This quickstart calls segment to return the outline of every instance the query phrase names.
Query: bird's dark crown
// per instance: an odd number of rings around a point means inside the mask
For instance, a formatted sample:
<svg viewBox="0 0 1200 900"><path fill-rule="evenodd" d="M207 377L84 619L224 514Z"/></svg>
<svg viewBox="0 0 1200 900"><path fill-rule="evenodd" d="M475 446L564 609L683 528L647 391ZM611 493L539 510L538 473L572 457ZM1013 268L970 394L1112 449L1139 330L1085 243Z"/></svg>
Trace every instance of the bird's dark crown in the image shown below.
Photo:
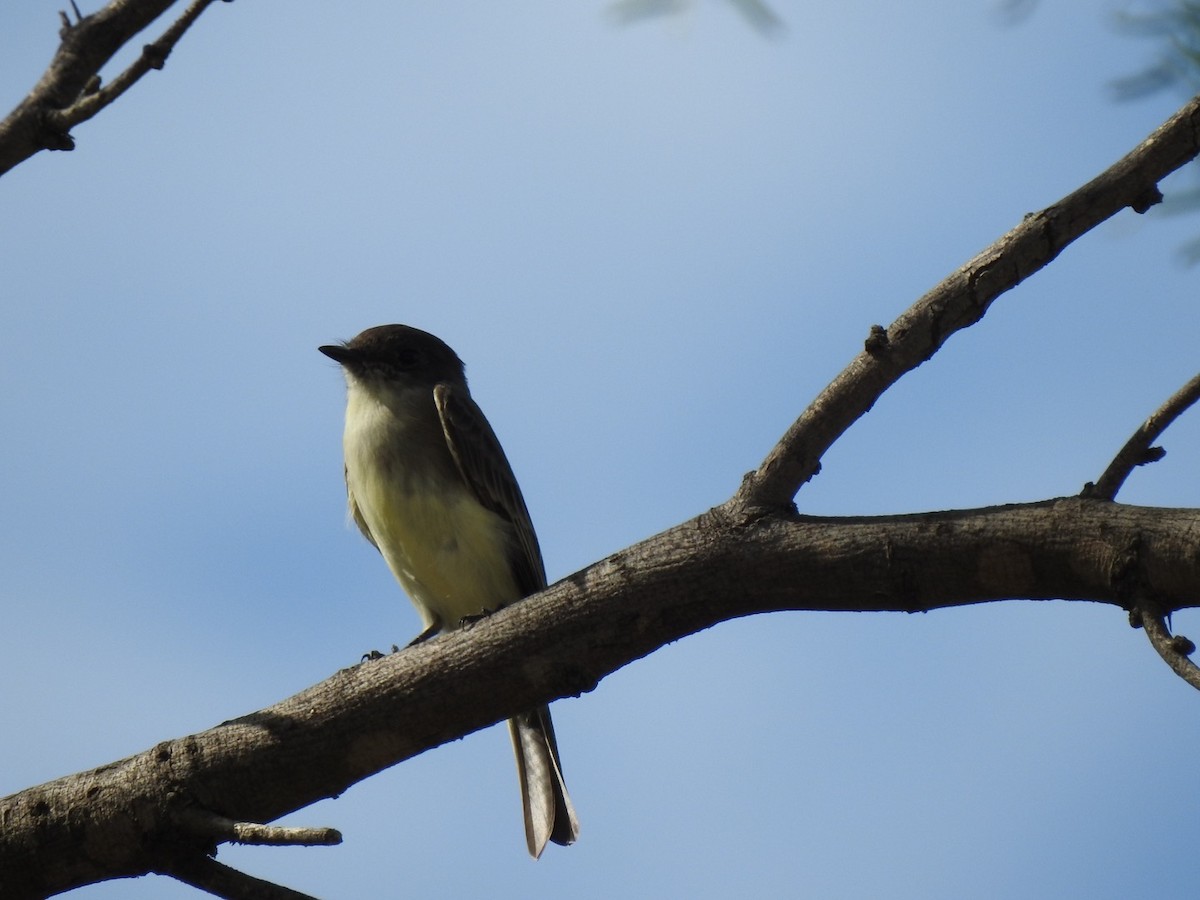
<svg viewBox="0 0 1200 900"><path fill-rule="evenodd" d="M464 365L454 351L444 342L430 333L406 325L392 324L373 327L365 330L344 344L319 347L320 351L359 376L404 377L434 383L442 381L464 381Z"/></svg>

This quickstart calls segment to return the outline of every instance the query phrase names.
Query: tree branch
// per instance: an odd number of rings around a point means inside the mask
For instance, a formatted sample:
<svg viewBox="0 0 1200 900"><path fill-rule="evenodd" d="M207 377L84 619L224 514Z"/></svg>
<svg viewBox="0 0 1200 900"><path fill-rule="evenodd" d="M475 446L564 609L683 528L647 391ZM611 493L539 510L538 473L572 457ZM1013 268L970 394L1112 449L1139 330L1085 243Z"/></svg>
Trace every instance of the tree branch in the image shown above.
<svg viewBox="0 0 1200 900"><path fill-rule="evenodd" d="M1095 484L1087 483L1080 496L1098 499L1113 500L1126 479L1135 467L1158 461L1165 456L1165 449L1150 446L1169 425L1200 399L1200 373L1174 394L1147 419L1134 433L1118 453Z"/></svg>
<svg viewBox="0 0 1200 900"><path fill-rule="evenodd" d="M42 150L70 150L75 147L69 128L93 116L121 95L150 69L161 68L180 37L213 0L194 0L176 22L158 40L145 46L140 57L106 87L99 87L99 72L115 53L171 6L176 0L112 0L105 7L71 25L64 15L60 44L48 68L28 95L0 124L0 175Z"/></svg>
<svg viewBox="0 0 1200 900"><path fill-rule="evenodd" d="M793 424L755 472L746 477L734 501L744 506L773 508L788 505L801 486L818 472L821 456L858 418L865 414L891 385L936 353L952 333L979 322L994 299L1052 261L1068 244L1127 206L1141 213L1162 199L1156 184L1164 177L1200 154L1200 100L1199 96L1188 103L1130 153L1092 181L1039 213L1027 215L1022 223L936 286L903 314L886 330L874 328L863 351L825 388Z"/></svg>
<svg viewBox="0 0 1200 900"><path fill-rule="evenodd" d="M1173 421L1200 399L1200 375L1199 373L1161 405L1132 435L1109 465L1097 483L1086 483L1080 496L1085 498L1112 501L1128 476L1135 467L1157 461L1165 456L1165 450L1151 445ZM1188 658L1197 648L1187 637L1171 635L1159 605L1151 600L1155 595L1152 589L1138 581L1134 564L1132 574L1122 573L1117 580L1131 586L1126 591L1135 597L1131 605L1131 622L1144 628L1150 643L1172 670L1189 684L1200 690L1200 668ZM1130 549L1134 562L1140 547L1135 546Z"/></svg>
<svg viewBox="0 0 1200 900"><path fill-rule="evenodd" d="M10 900L38 897L106 878L170 870L171 861L205 855L212 843L177 827L177 810L197 806L239 822L267 822L317 800L339 795L352 784L418 753L551 700L592 690L602 677L674 640L735 617L780 610L922 611L999 599L1068 597L1126 606L1131 578L1158 597L1181 598L1173 608L1200 603L1200 555L1194 550L1200 510L1163 510L1073 497L1033 504L876 518L827 518L767 514L750 523L719 508L622 551L469 628L339 672L324 682L266 709L97 769L51 782L0 800L0 895Z"/></svg>
<svg viewBox="0 0 1200 900"><path fill-rule="evenodd" d="M193 834L208 839L213 843L226 842L273 846L330 846L340 844L343 836L333 828L271 826L258 823L236 821L199 808L189 807L178 812L175 819L181 827Z"/></svg>
<svg viewBox="0 0 1200 900"><path fill-rule="evenodd" d="M178 41L199 16L215 0L193 0L178 20L174 22L158 40L145 45L139 58L108 84L92 92L87 91L67 109L50 111L47 115L47 125L57 133L67 133L71 127L94 116L102 109L113 102L150 70L160 70Z"/></svg>
<svg viewBox="0 0 1200 900"><path fill-rule="evenodd" d="M1139 609L1141 623L1151 644L1161 657L1175 673L1192 686L1200 691L1200 669L1189 657L1196 649L1194 644L1185 637L1171 635L1167 627L1163 616L1148 609Z"/></svg>
<svg viewBox="0 0 1200 900"><path fill-rule="evenodd" d="M194 856L174 861L159 872L226 900L318 900L316 898L282 886L253 877L224 865L207 856Z"/></svg>

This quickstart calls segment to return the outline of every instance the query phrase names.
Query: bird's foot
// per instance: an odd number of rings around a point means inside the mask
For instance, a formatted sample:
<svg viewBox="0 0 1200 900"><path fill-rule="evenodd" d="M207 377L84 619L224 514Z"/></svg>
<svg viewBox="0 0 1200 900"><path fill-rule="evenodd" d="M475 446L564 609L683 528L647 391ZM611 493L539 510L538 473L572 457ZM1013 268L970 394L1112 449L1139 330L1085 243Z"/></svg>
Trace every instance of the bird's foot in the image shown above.
<svg viewBox="0 0 1200 900"><path fill-rule="evenodd" d="M373 661L384 658L387 655L377 650L372 650L363 654L359 662ZM392 644L390 653L397 653L400 649L396 644Z"/></svg>

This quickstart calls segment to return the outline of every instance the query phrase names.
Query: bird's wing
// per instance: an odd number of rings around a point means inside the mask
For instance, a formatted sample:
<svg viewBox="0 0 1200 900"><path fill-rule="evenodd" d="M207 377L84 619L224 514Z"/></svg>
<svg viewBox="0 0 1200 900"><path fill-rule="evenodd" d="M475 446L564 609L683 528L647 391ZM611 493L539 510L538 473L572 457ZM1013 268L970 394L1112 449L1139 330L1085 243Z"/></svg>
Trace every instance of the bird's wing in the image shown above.
<svg viewBox="0 0 1200 900"><path fill-rule="evenodd" d="M351 517L365 538L374 546L378 549L378 545L371 533L369 528L361 512L350 484L348 473L348 467L343 471L346 483L349 512Z"/></svg>
<svg viewBox="0 0 1200 900"><path fill-rule="evenodd" d="M464 480L481 504L513 525L516 541L512 562L517 582L524 595L535 593L546 586L545 569L536 535L520 489L502 448L483 412L464 389L447 383L439 383L434 390L435 403L448 448Z"/></svg>

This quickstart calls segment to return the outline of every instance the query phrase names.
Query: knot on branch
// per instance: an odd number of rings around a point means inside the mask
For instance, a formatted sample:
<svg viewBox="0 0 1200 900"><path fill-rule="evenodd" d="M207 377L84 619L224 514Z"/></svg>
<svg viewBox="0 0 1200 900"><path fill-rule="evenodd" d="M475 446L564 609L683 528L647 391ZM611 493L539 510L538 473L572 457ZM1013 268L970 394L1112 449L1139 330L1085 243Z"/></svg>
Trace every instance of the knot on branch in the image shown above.
<svg viewBox="0 0 1200 900"><path fill-rule="evenodd" d="M1156 184L1151 184L1134 197L1129 205L1137 214L1144 214L1152 207L1163 201L1163 195Z"/></svg>
<svg viewBox="0 0 1200 900"><path fill-rule="evenodd" d="M142 51L143 58L149 67L158 70L163 69L166 61L170 53L170 47L165 47L158 43L151 43L143 46Z"/></svg>
<svg viewBox="0 0 1200 900"><path fill-rule="evenodd" d="M866 352L872 356L879 356L885 353L889 348L889 339L886 329L880 325L876 324L871 326L868 337L864 343L864 348Z"/></svg>
<svg viewBox="0 0 1200 900"><path fill-rule="evenodd" d="M1130 614L1130 621L1134 628L1144 624L1144 617L1145 604L1137 602L1138 598L1148 595L1142 570L1141 557L1141 537L1135 537L1123 551L1115 557L1110 568L1109 578L1117 599Z"/></svg>
<svg viewBox="0 0 1200 900"><path fill-rule="evenodd" d="M75 149L75 142L68 129L61 125L56 110L45 110L40 117L38 131L38 141L44 149L62 151L70 151Z"/></svg>
<svg viewBox="0 0 1200 900"><path fill-rule="evenodd" d="M1191 640L1182 635L1174 635L1171 639L1171 647L1172 651L1184 656L1190 656L1196 651L1196 645Z"/></svg>
<svg viewBox="0 0 1200 900"><path fill-rule="evenodd" d="M1165 457L1166 451L1162 446L1153 446L1145 449L1144 451L1134 463L1135 466L1141 466L1159 461Z"/></svg>

